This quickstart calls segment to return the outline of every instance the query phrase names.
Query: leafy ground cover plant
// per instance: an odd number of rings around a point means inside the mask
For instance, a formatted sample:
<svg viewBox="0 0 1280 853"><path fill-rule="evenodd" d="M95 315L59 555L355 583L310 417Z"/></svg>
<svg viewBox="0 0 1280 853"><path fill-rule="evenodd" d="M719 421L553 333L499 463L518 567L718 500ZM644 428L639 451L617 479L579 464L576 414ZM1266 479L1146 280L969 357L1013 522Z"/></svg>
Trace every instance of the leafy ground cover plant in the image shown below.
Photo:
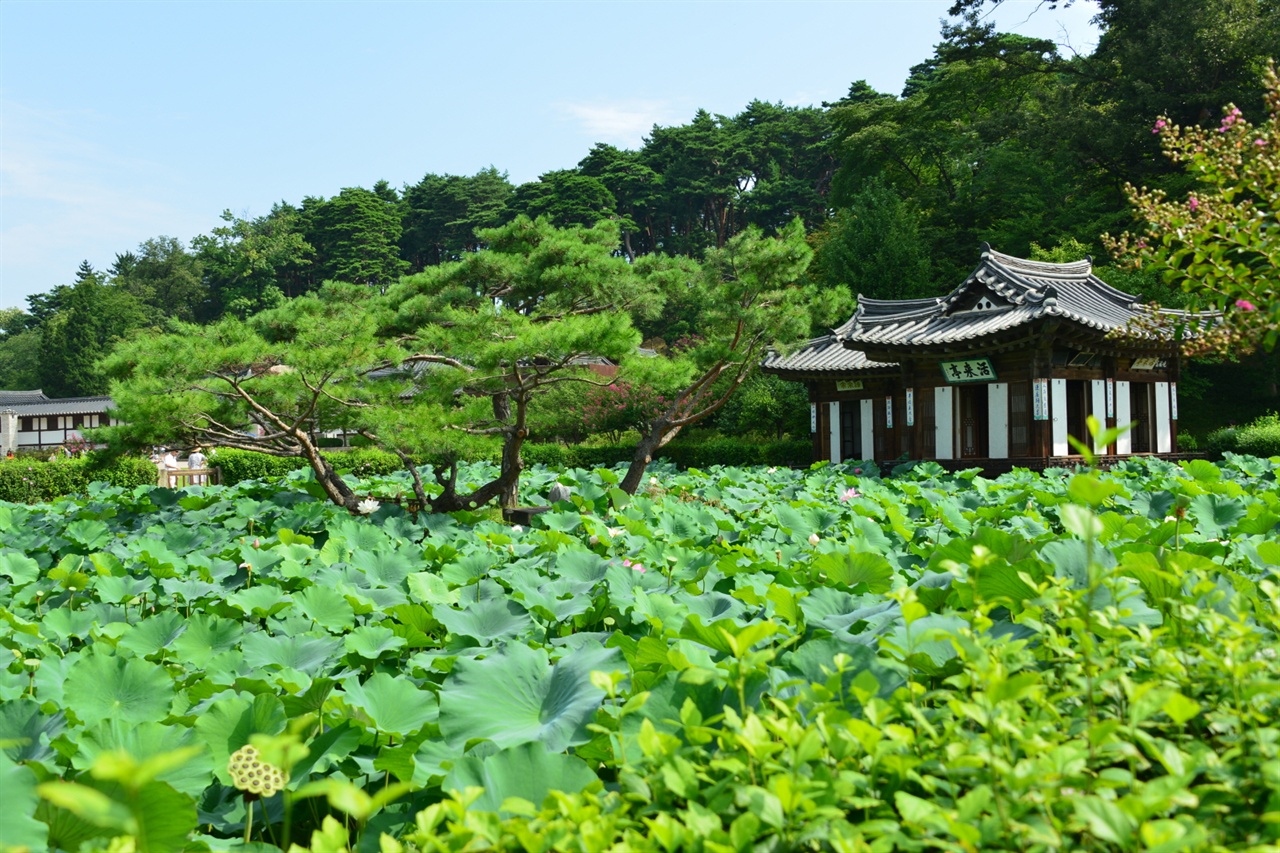
<svg viewBox="0 0 1280 853"><path fill-rule="evenodd" d="M1280 824L1277 628L1280 505L1274 462L1231 456L1222 465L1131 460L1105 474L1017 471L994 480L929 464L884 481L868 465L656 471L634 498L618 489L619 471L533 469L522 500L540 503L553 482L572 484L574 496L521 530L479 514L413 515L386 501L409 483L405 472L360 481L367 515L354 517L319 498L305 471L279 484L174 490L97 486L83 499L36 506L0 505L0 640L13 659L0 673L0 783L12 798L0 815L0 839L16 846L63 849L228 849L242 843L321 850L601 849L1086 850L1276 849ZM493 471L479 465L462 476L483 483Z"/></svg>

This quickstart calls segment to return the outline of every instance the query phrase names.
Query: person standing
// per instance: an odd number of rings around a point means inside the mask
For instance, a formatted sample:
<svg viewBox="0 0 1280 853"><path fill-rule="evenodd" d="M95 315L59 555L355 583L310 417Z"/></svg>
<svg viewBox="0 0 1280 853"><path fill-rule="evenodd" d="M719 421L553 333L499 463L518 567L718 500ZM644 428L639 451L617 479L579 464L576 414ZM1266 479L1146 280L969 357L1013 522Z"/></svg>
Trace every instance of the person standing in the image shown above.
<svg viewBox="0 0 1280 853"><path fill-rule="evenodd" d="M207 465L207 458L203 453L201 447L197 446L191 453L188 458L188 469L204 469ZM197 475L193 475L191 480L193 484L205 484L207 481L207 476L202 474Z"/></svg>

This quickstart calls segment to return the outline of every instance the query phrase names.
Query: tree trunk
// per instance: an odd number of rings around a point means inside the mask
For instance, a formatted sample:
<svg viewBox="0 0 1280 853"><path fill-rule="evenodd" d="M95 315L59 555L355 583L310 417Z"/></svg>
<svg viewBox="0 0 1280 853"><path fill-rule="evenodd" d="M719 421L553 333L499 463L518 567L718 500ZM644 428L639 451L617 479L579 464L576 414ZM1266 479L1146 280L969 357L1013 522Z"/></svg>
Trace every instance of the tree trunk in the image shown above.
<svg viewBox="0 0 1280 853"><path fill-rule="evenodd" d="M681 427L671 427L667 421L661 420L654 424L638 443L628 470L619 487L628 494L634 495L642 483L646 469L656 451L667 444L679 434Z"/></svg>
<svg viewBox="0 0 1280 853"><path fill-rule="evenodd" d="M349 511L354 512L359 499L332 466L321 454L314 444L309 441L305 435L300 433L297 436L304 456L312 468L317 481L334 504Z"/></svg>

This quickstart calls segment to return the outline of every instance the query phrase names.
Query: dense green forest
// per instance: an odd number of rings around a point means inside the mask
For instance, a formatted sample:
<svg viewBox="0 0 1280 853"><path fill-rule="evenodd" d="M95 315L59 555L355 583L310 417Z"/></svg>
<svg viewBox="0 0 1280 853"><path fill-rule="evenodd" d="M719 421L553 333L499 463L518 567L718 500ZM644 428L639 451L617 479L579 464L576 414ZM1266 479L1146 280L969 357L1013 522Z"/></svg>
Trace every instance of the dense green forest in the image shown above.
<svg viewBox="0 0 1280 853"><path fill-rule="evenodd" d="M106 392L100 361L120 341L173 320L205 324L275 308L334 279L386 291L402 279L487 248L479 235L524 215L564 227L612 220L620 236L614 254L629 261L652 255L698 258L753 226L771 236L799 218L814 256L806 274L812 287L885 298L928 295L952 289L974 264L981 241L1016 255L1045 257L1093 255L1110 284L1173 305L1182 297L1155 275L1111 266L1100 237L1134 226L1125 184L1186 193L1191 178L1161 154L1153 123L1162 115L1175 124L1214 126L1228 103L1255 117L1263 112L1261 78L1269 58L1280 55L1280 4L1273 0L1099 0L1100 39L1092 55L1066 55L1050 42L997 32L980 18L985 0L959 0L933 54L914 66L900 93L877 92L860 80L837 102L801 108L754 100L732 117L699 110L686 125L654 127L636 151L598 143L571 169L552 171L518 187L495 165L472 175L426 174L418 183L397 188L384 181L277 204L268 214L247 220L224 212L221 226L186 243L161 235L120 253L106 270L83 263L66 284L28 298L26 308L0 309L0 389L42 388L53 397ZM637 324L647 342L660 348L691 332L679 300L669 300L664 311ZM1248 385L1265 399L1242 402L1241 413L1216 408L1219 418L1247 417L1275 393L1276 361L1268 356L1228 369L1252 371ZM1190 372L1183 393L1193 398L1217 381L1223 366L1206 365Z"/></svg>

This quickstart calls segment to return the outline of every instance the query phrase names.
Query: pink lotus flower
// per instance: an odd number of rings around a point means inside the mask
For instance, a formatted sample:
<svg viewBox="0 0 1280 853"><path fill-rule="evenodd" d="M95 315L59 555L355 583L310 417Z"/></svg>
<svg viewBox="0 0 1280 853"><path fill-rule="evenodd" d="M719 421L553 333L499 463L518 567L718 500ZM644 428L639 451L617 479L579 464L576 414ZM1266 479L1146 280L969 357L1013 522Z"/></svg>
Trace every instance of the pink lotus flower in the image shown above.
<svg viewBox="0 0 1280 853"><path fill-rule="evenodd" d="M622 563L624 567L629 568L636 572L644 574L647 571L641 563L633 563L628 559L624 559Z"/></svg>
<svg viewBox="0 0 1280 853"><path fill-rule="evenodd" d="M1235 306L1245 312L1252 312L1257 310L1257 308L1250 300L1240 299L1235 302Z"/></svg>
<svg viewBox="0 0 1280 853"><path fill-rule="evenodd" d="M847 502L853 499L860 497L860 495L855 488L851 487L841 494L840 499L843 502Z"/></svg>
<svg viewBox="0 0 1280 853"><path fill-rule="evenodd" d="M856 475L860 475L863 473L862 469L859 467L854 469L854 474Z"/></svg>

